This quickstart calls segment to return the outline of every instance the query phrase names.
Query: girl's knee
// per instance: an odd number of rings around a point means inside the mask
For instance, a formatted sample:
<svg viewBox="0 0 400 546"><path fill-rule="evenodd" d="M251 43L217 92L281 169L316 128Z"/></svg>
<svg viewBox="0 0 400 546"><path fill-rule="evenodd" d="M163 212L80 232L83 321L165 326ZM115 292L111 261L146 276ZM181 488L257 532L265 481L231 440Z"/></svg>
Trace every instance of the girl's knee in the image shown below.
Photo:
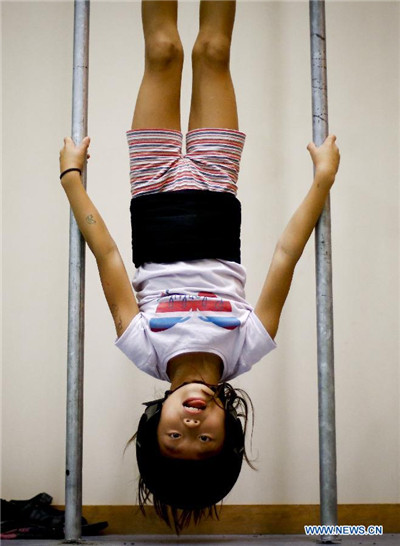
<svg viewBox="0 0 400 546"><path fill-rule="evenodd" d="M223 34L211 35L202 35L200 33L192 51L192 59L193 63L202 63L211 68L225 70L229 68L230 54L231 39Z"/></svg>
<svg viewBox="0 0 400 546"><path fill-rule="evenodd" d="M146 54L146 69L159 71L174 68L181 68L183 64L183 48L178 34L176 32L176 35L162 32L157 32L146 38L146 46L145 50Z"/></svg>

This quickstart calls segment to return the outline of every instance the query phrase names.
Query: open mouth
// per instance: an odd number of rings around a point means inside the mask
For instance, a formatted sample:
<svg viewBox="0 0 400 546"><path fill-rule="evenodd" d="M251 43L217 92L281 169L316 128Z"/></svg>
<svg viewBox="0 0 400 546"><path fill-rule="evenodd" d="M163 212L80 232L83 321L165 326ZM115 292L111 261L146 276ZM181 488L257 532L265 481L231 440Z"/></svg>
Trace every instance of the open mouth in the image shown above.
<svg viewBox="0 0 400 546"><path fill-rule="evenodd" d="M184 401L183 405L186 411L193 414L197 414L202 412L202 411L206 409L207 405L206 401L202 399L198 398L191 398Z"/></svg>

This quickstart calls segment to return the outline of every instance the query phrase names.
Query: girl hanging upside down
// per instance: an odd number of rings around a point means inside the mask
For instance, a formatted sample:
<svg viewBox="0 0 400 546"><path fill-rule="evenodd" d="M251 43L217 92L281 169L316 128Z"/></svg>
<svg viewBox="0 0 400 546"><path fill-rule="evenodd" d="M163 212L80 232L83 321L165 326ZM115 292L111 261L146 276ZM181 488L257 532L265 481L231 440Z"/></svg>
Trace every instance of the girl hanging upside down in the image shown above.
<svg viewBox="0 0 400 546"><path fill-rule="evenodd" d="M145 44L145 69L135 108L132 129L127 133L130 157L132 248L136 271L133 282L136 298L117 247L82 185L80 173L84 167L90 140L87 136L78 146L66 137L60 156L61 180L80 230L96 259L105 296L114 320L118 338L116 344L141 370L159 379L169 381L171 386L162 399L148 402L135 436L139 473L139 502L142 508L151 499L159 515L178 532L193 518L197 522L204 515L216 515L216 505L231 490L240 472L243 456L247 459L244 440L251 402L243 391L233 389L227 382L245 372L274 348L281 312L289 291L295 267L320 215L338 169L340 158L335 136L330 135L320 147L308 146L315 168L315 177L312 186L278 241L266 280L255 308L247 303L245 297L245 270L240 262L240 204L236 197L239 166L245 135L239 131L236 101L229 67L230 49L235 12L235 1L200 1L200 29L192 52L193 84L188 132L186 136L186 155L182 154L182 136L180 118L180 98L183 52L177 28L177 1L142 1L142 14Z"/></svg>

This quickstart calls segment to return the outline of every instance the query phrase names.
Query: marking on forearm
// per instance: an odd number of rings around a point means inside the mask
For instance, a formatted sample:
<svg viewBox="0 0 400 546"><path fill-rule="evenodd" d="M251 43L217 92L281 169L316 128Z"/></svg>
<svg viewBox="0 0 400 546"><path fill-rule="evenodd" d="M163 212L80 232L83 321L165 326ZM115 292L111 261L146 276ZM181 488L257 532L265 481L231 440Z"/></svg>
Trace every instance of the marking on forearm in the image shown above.
<svg viewBox="0 0 400 546"><path fill-rule="evenodd" d="M114 319L116 329L118 337L121 334L123 329L122 320L119 313L119 309L117 305L113 303L110 307L111 312Z"/></svg>
<svg viewBox="0 0 400 546"><path fill-rule="evenodd" d="M120 317L119 320L117 324L116 325L117 334L120 335L121 335L123 328L122 321Z"/></svg>
<svg viewBox="0 0 400 546"><path fill-rule="evenodd" d="M89 224L96 224L96 220L94 218L92 214L86 217L86 222Z"/></svg>

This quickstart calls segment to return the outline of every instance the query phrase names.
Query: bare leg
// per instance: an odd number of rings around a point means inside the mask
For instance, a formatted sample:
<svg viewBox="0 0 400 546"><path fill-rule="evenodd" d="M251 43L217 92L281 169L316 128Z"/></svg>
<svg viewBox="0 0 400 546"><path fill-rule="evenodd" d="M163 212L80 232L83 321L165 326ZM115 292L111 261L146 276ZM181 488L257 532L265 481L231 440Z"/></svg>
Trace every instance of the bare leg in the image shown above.
<svg viewBox="0 0 400 546"><path fill-rule="evenodd" d="M145 69L143 79L139 91L132 123L132 129L171 129L180 130L180 103L181 81L183 61L183 50L177 28L177 1L162 1L142 0L142 17L145 42Z"/></svg>
<svg viewBox="0 0 400 546"><path fill-rule="evenodd" d="M236 99L229 66L231 41L234 22L236 5L236 1L224 0L216 1L202 0L200 4L200 26L199 33L192 52L193 74L193 80L191 109L189 121L189 130L206 127L217 128L238 129L238 120Z"/></svg>

